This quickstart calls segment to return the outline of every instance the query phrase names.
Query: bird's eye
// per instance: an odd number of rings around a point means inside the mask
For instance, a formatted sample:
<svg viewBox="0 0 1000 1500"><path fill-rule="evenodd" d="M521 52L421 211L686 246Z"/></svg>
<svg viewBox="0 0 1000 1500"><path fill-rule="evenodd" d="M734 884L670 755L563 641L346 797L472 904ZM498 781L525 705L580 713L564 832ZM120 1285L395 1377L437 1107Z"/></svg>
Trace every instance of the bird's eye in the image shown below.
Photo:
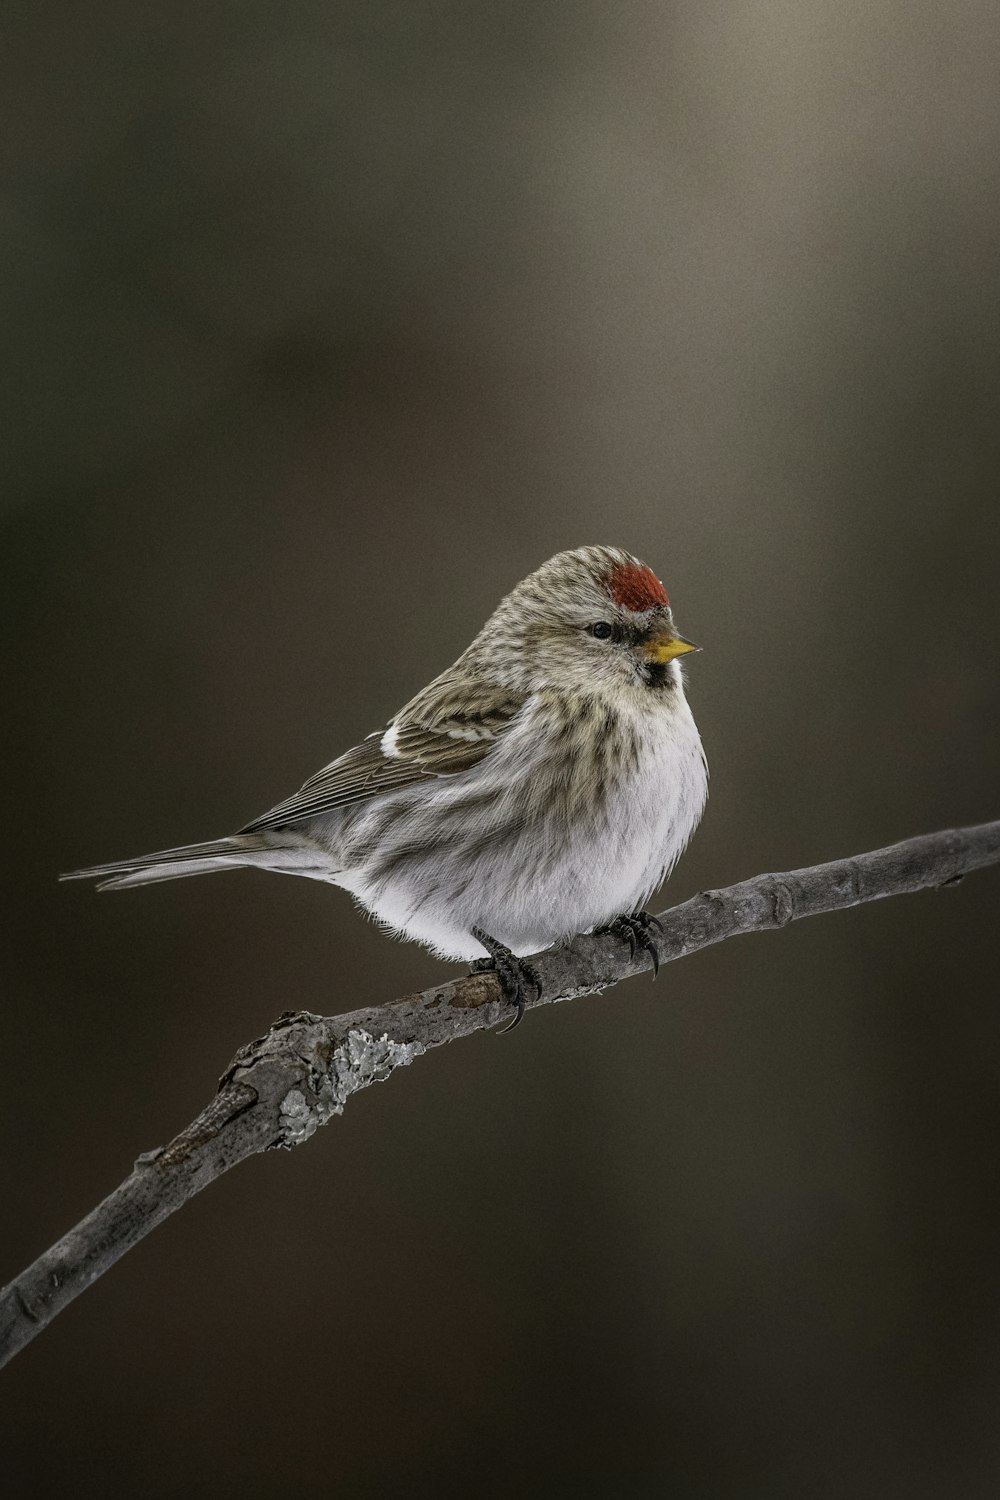
<svg viewBox="0 0 1000 1500"><path fill-rule="evenodd" d="M598 621L589 627L590 632L595 638L604 640L610 638L613 633L613 628L611 624L605 621Z"/></svg>

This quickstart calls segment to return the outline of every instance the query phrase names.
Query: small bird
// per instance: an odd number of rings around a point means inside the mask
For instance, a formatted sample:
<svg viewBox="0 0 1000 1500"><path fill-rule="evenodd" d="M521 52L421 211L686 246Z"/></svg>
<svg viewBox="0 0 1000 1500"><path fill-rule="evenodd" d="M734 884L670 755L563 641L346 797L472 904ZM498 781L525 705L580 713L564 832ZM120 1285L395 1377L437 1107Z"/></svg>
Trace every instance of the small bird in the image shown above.
<svg viewBox="0 0 1000 1500"><path fill-rule="evenodd" d="M310 877L343 887L388 930L423 943L441 957L494 969L520 1021L527 983L540 984L523 959L579 932L612 930L659 961L644 903L671 870L701 818L709 787L706 758L685 694L678 657L699 649L676 632L667 593L649 566L619 548L594 546L558 553L507 594L466 651L387 724L314 775L293 795L231 836L77 871L63 878L97 878L113 889L245 866Z"/></svg>

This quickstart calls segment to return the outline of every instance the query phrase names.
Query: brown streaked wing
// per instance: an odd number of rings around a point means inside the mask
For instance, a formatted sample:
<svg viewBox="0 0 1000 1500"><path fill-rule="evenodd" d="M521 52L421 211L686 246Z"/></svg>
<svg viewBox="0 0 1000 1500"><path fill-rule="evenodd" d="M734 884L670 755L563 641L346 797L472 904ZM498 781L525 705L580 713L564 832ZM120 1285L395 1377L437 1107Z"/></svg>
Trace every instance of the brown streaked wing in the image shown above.
<svg viewBox="0 0 1000 1500"><path fill-rule="evenodd" d="M241 834L286 826L371 797L440 776L456 775L477 765L488 755L521 706L523 700L498 695L472 709L443 715L432 722L421 722L416 715L432 706L426 702L429 690L397 716L396 755L386 756L381 749L382 733L375 733L307 780L299 791L241 829Z"/></svg>

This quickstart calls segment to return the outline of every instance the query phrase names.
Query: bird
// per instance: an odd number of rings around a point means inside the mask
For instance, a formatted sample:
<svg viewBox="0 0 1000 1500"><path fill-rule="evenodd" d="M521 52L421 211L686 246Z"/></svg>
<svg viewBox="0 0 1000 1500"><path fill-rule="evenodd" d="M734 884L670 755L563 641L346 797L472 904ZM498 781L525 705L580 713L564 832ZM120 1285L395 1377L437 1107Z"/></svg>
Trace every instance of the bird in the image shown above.
<svg viewBox="0 0 1000 1500"><path fill-rule="evenodd" d="M708 793L708 764L685 692L680 659L700 649L677 632L667 591L649 565L617 546L585 546L554 555L505 596L465 651L380 729L309 778L297 792L229 836L70 872L63 879L98 879L101 889L121 889L243 866L319 879L345 889L385 930L423 944L441 958L496 971L503 993L521 1018L529 985L542 989L529 958L581 932L613 931L631 947L651 951L655 976L659 955L645 903L672 870L701 819Z"/></svg>

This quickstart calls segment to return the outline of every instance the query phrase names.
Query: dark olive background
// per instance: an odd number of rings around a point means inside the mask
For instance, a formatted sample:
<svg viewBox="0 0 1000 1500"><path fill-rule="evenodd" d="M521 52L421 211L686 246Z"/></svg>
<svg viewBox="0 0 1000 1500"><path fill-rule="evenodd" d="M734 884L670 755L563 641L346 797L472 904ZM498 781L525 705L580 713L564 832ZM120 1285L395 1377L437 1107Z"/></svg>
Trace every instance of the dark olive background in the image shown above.
<svg viewBox="0 0 1000 1500"><path fill-rule="evenodd" d="M705 646L688 675L714 778L708 815L668 897L998 814L999 18L987 3L497 4L306 0L85 5L5 6L2 85L4 782L1 1277L17 1272L200 1108L232 1053L286 1007L345 1010L433 982L449 968L384 936L323 885L239 873L110 897L54 883L59 870L232 830L379 723L461 649L505 590L559 548L600 541L635 549L667 580L682 630ZM79 1300L0 1377L4 1489L13 1495L285 1496L988 1497L1000 1486L997 1152L1000 1104L996 870L946 892L895 900L725 945L598 998L532 1015L516 1035L451 1046L358 1100L305 1150L255 1159L184 1208Z"/></svg>

